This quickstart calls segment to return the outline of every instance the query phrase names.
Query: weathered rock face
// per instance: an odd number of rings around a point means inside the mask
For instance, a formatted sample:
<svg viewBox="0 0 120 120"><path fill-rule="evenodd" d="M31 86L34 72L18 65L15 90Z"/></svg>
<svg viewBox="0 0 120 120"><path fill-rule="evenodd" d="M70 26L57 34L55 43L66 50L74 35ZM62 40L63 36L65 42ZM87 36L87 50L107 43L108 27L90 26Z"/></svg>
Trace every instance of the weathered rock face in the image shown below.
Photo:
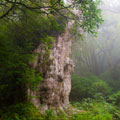
<svg viewBox="0 0 120 120"><path fill-rule="evenodd" d="M61 35L55 38L56 41L55 41L52 49L50 54L50 58L52 61L52 62L48 67L45 74L43 82L38 86L39 90L34 92L29 89L27 93L33 96L41 96L37 98L32 98L31 100L34 104L36 106L42 109L46 110L52 108L50 107L59 108L63 108L68 106L69 104L69 96L71 89L71 74L73 71L74 65L70 57L71 55L71 49L72 41L70 31L70 29L72 25L72 23L68 23L68 24L64 33ZM37 56L36 60L32 64L33 68L38 69L39 64L42 64L40 63L39 62L39 56ZM38 53L42 51L41 50L40 46L34 51ZM40 67L39 69L41 69Z"/></svg>

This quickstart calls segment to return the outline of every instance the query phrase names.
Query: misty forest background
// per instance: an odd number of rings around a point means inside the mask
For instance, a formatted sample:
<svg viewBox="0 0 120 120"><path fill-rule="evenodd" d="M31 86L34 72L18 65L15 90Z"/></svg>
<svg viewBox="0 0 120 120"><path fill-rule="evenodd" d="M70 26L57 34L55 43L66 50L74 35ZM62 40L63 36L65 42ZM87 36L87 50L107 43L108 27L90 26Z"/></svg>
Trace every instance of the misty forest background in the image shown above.
<svg viewBox="0 0 120 120"><path fill-rule="evenodd" d="M89 20L81 26L86 30L80 34L75 35L74 30L72 30L72 33L75 37L74 42L72 48L72 58L75 64L75 70L72 76L72 88L70 96L71 107L64 111L59 111L57 115L52 108L43 114L42 115L39 111L33 104L27 101L27 97L25 92L23 91L27 91L26 84L33 90L35 90L37 84L41 82L44 76L44 74L29 68L28 61L34 61L33 51L37 46L37 45L41 43L49 47L42 47L46 51L46 55L44 59L43 66L48 62L47 60L49 57L49 51L52 47L51 43L55 42L54 41L54 37L64 32L66 26L67 20L63 18L66 16L58 15L56 11L51 10L52 14L49 17L43 16L42 11L38 16L38 13L24 9L22 9L22 12L16 10L16 13L13 15L20 15L11 20L11 17L0 20L0 120L120 120L120 0L114 0L112 1L108 0L104 0L99 7L102 11L102 15L104 22L100 19L98 19L99 23L101 24L98 30L94 31L91 30L96 26L92 25L85 25L90 22ZM62 7L58 5L57 8ZM95 25L98 27L98 24ZM56 16L53 15L56 14Z"/></svg>
<svg viewBox="0 0 120 120"><path fill-rule="evenodd" d="M120 109L120 96L120 55L119 57L120 49L120 40L119 42L120 36L120 28L119 30L120 23L120 19L119 21L120 15L120 2L116 0L117 1L114 1L104 0L104 4L99 7L102 9L102 14L104 21L104 22L97 31L98 33L97 37L95 37L89 34L84 34L83 40L77 40L74 44L72 50L72 57L74 61L76 68L75 66L75 71L73 75L72 76L72 90L70 96L71 101L75 101L79 102L88 100L87 102L92 100L95 99L99 101L100 99L102 100L104 99L108 103L112 103ZM120 116L120 112L116 113L119 117ZM97 103L93 104L96 105Z"/></svg>
<svg viewBox="0 0 120 120"><path fill-rule="evenodd" d="M93 36L88 34L84 34L84 40L78 40L74 43L73 47L72 51L73 50L72 56L75 64L76 64L75 71L73 76L73 90L74 88L74 84L81 84L81 87L80 85L81 90L82 88L84 80L85 78L87 83L85 86L87 87L88 88L86 89L89 93L89 90L96 86L95 91L97 90L97 84L99 88L100 87L99 85L105 84L110 87L111 90L108 92L116 92L120 90L120 86L119 88L120 82L120 58L119 54L120 50L119 37L120 39L119 28L120 23L119 19L120 15L119 14L119 4L114 3L115 1L112 3L113 2L104 1L104 5L101 6L103 19L104 19L104 22L97 31L98 33L97 37L93 37ZM99 84L98 81L91 80L91 82L90 84L88 78L90 77L90 79L95 79L91 77L95 77L102 80L100 82ZM74 83L75 81L74 79L78 79L77 78L82 77L81 80L81 82L78 80L78 83ZM88 86L94 84L92 83L94 82L98 82L93 85L94 86ZM105 92L103 87L100 89L104 92ZM85 96L87 97L89 96L88 93L87 92ZM106 93L102 93L105 95L106 97Z"/></svg>

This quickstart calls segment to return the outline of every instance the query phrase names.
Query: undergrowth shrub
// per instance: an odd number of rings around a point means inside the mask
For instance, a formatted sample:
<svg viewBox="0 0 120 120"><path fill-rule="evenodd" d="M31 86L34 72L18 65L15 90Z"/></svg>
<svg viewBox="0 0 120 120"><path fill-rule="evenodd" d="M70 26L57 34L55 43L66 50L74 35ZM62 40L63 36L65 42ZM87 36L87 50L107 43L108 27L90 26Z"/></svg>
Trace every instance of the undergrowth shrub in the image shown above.
<svg viewBox="0 0 120 120"><path fill-rule="evenodd" d="M120 90L120 86L119 88L120 82L120 64L117 64L116 66L103 73L100 74L101 79L102 79L106 82L107 82L110 87L112 88L112 92L116 92Z"/></svg>
<svg viewBox="0 0 120 120"><path fill-rule="evenodd" d="M2 120L43 120L39 112L35 106L33 104L29 103L26 104L20 103L18 104L17 104L10 106L6 108L4 108L4 110L0 113L1 119Z"/></svg>
<svg viewBox="0 0 120 120"><path fill-rule="evenodd" d="M105 82L97 77L98 76L91 75L87 77L81 77L77 75L73 75L72 78L72 90L70 95L70 99L73 101L79 101L85 98L94 98L99 94L101 96L105 96L109 95L110 91L111 91L109 87L106 82Z"/></svg>
<svg viewBox="0 0 120 120"><path fill-rule="evenodd" d="M115 105L120 106L120 91L117 91L117 92L113 94L110 96L109 95L109 100L107 100Z"/></svg>
<svg viewBox="0 0 120 120"><path fill-rule="evenodd" d="M94 96L94 98L97 94L101 94L101 96L105 96L104 97L108 95L109 94L111 90L109 86L108 87L107 83L102 80L98 80L100 81L97 81L93 83L92 84L90 91L90 94Z"/></svg>
<svg viewBox="0 0 120 120"><path fill-rule="evenodd" d="M98 101L91 99L85 99L83 102L79 103L74 103L73 106L82 111L84 112L82 112L78 114L78 112L74 117L73 115L73 120L113 120L113 118L116 118L116 120L119 120L117 115L117 117L115 117L116 111L116 107L111 104L108 103L104 101Z"/></svg>
<svg viewBox="0 0 120 120"><path fill-rule="evenodd" d="M15 105L12 105L8 107L0 109L0 120L118 120L120 119L119 114L120 110L118 111L114 105L107 103L104 101L98 101L90 99L85 99L84 101L80 103L76 103L72 104L70 108L68 109L73 109L72 111L70 110L70 111L66 109L65 111L60 110L57 114L54 110L55 109L48 110L43 114L42 115L39 111L33 104L29 103L23 104L24 103L19 103Z"/></svg>

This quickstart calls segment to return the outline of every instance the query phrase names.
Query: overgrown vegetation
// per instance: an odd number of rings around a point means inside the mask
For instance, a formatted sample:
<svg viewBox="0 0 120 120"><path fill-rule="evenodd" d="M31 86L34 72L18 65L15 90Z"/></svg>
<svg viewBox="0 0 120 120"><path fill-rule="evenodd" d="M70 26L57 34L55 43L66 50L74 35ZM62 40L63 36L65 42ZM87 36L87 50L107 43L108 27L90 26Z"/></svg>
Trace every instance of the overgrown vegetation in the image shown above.
<svg viewBox="0 0 120 120"><path fill-rule="evenodd" d="M71 94L70 96L72 100L76 101L80 101L85 98L96 98L98 96L99 98L99 95L105 97L110 94L111 90L109 86L108 87L107 83L100 79L96 76L92 75L89 75L89 77L82 77L75 75L73 75L72 78L72 89Z"/></svg>
<svg viewBox="0 0 120 120"><path fill-rule="evenodd" d="M97 76L89 75L86 77L81 77L77 75L73 75L72 80L72 87L73 85L72 91L70 96L72 103L74 103L74 107L75 105L79 110L83 110L81 113L76 116L75 120L88 120L88 119L92 120L96 119L94 120L119 120L120 118L120 92L118 91L115 93L109 85L104 81L98 78ZM77 102L75 103L73 102Z"/></svg>
<svg viewBox="0 0 120 120"><path fill-rule="evenodd" d="M26 90L28 89L28 85L31 89L37 88L36 87L42 79L44 72L44 71L40 73L41 72L37 71L30 67L29 62L33 62L36 55L32 52L39 44L43 44L44 45L42 49L46 51L42 65L45 66L44 64L47 64L49 56L49 51L51 48L54 41L54 35L61 34L59 33L64 32L65 24L65 20L63 23L63 18L61 18L61 16L56 18L51 15L49 19L45 16L39 15L33 12L25 10L20 19L14 23L11 21L7 21L1 20L0 31L1 29L0 36L0 87L0 104L7 103L9 104L14 103L19 101L21 102L25 100L27 96Z"/></svg>
<svg viewBox="0 0 120 120"><path fill-rule="evenodd" d="M0 110L0 119L3 120L119 120L120 118L120 112L117 106L115 106L112 104L108 103L103 99L96 100L90 99L86 99L80 103L77 102L73 104L72 105L70 108L66 109L68 111L66 112L60 110L57 114L52 109L47 111L43 114L39 112L39 111L33 104L29 103L25 104L21 103L14 105L11 106L7 108L3 108L1 112Z"/></svg>

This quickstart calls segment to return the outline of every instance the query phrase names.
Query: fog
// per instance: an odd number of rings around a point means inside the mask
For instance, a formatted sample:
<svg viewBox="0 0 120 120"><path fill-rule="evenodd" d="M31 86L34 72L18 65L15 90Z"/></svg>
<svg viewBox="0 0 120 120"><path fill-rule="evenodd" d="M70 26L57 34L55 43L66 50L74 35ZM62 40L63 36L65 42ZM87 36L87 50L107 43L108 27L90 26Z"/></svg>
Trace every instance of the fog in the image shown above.
<svg viewBox="0 0 120 120"><path fill-rule="evenodd" d="M72 51L73 52L72 56L76 67L75 66L75 70L74 74L76 74L80 76L86 76L89 74L93 74L105 80L120 81L120 1L118 0L114 0L112 1L108 0L104 0L100 6L101 10L102 10L102 14L104 21L103 23L97 31L98 33L97 37L95 37L92 35L88 34L84 34L84 40L78 40L76 41L78 42L74 43ZM120 83L119 81L118 85Z"/></svg>

